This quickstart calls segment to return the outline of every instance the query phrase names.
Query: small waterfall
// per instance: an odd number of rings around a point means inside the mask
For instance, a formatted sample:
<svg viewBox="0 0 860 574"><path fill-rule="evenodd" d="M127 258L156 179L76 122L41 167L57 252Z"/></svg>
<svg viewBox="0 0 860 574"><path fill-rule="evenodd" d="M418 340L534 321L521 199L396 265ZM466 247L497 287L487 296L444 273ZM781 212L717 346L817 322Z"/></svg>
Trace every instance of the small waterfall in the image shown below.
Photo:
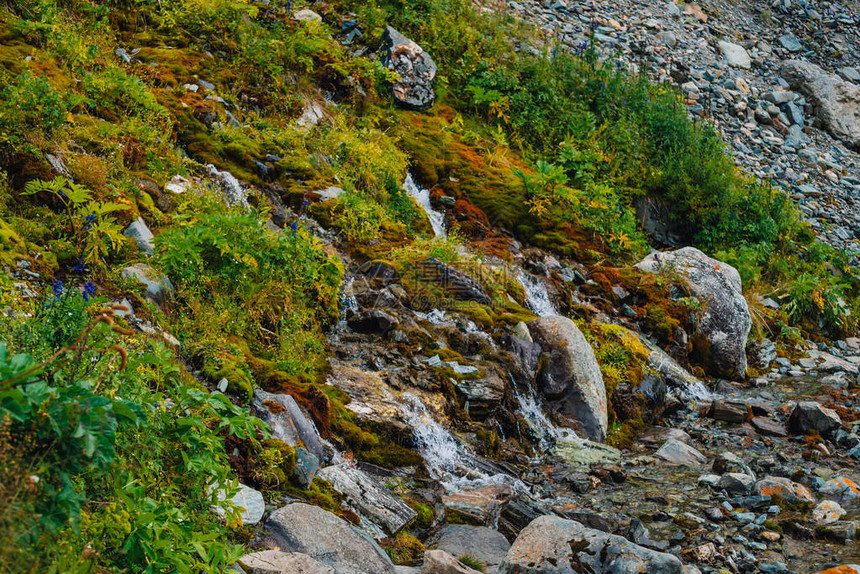
<svg viewBox="0 0 860 574"><path fill-rule="evenodd" d="M442 484L448 491L460 491L478 488L491 484L508 483L516 489L526 489L525 485L515 477L502 473L494 473L490 465L472 452L470 448L460 442L434 419L418 396L408 392L401 395L401 410L406 422L412 429L418 451L424 458L431 476Z"/></svg>
<svg viewBox="0 0 860 574"><path fill-rule="evenodd" d="M421 188L415 183L411 175L408 172L402 188L424 209L429 219L436 237L444 239L447 236L444 219L444 214L434 209L431 204L429 190Z"/></svg>
<svg viewBox="0 0 860 574"><path fill-rule="evenodd" d="M541 317L555 315L559 314L550 299L545 280L518 268L516 275L516 279L523 287L525 291L527 304L531 311Z"/></svg>
<svg viewBox="0 0 860 574"><path fill-rule="evenodd" d="M577 440L574 430L556 427L549 419L544 412L542 402L533 388L529 387L524 392L520 390L512 377L511 378L513 396L518 406L517 412L525 419L533 435L537 436L539 449L543 453L550 452L558 440Z"/></svg>
<svg viewBox="0 0 860 574"><path fill-rule="evenodd" d="M339 300L339 307L340 315L336 330L342 332L346 330L346 321L350 311L357 312L359 308L353 289L354 278L350 277L344 280L341 290Z"/></svg>

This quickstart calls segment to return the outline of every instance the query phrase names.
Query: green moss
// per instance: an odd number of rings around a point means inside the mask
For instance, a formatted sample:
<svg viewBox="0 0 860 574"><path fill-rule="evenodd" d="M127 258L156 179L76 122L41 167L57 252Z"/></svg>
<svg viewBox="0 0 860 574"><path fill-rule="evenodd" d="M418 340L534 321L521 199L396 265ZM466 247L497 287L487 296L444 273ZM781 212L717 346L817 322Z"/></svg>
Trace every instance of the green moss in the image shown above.
<svg viewBox="0 0 860 574"><path fill-rule="evenodd" d="M253 396L254 382L242 360L237 357L225 354L217 358L209 357L204 360L203 373L210 381L217 383L223 379L227 379L228 383L227 392L249 402Z"/></svg>
<svg viewBox="0 0 860 574"><path fill-rule="evenodd" d="M647 332L651 333L662 341L668 342L672 341L676 330L680 326L680 322L669 314L665 308L653 304L648 307L643 321L643 325Z"/></svg>
<svg viewBox="0 0 860 574"><path fill-rule="evenodd" d="M486 572L486 564L475 558L469 555L463 555L457 558L461 563L470 568L479 572Z"/></svg>
<svg viewBox="0 0 860 574"><path fill-rule="evenodd" d="M419 528L424 529L429 529L433 524L435 520L435 512L431 506L418 501L412 498L404 497L403 499L406 504L416 511L417 515L413 520L413 524Z"/></svg>
<svg viewBox="0 0 860 574"><path fill-rule="evenodd" d="M422 558L425 550L424 546L417 538L405 531L401 531L393 538L387 538L382 540L382 546L388 555L395 564L407 564L416 562Z"/></svg>

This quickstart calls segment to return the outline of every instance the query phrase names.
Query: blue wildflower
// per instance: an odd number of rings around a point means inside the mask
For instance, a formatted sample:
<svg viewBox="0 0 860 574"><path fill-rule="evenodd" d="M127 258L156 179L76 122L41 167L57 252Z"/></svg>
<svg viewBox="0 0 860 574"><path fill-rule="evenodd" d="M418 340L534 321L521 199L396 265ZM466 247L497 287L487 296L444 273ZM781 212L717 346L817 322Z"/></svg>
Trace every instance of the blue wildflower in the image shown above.
<svg viewBox="0 0 860 574"><path fill-rule="evenodd" d="M616 61L616 66L619 70L622 66L622 63L619 59L619 61Z"/></svg>
<svg viewBox="0 0 860 574"><path fill-rule="evenodd" d="M309 205L309 200L305 199L303 203L303 207L308 207Z"/></svg>
<svg viewBox="0 0 860 574"><path fill-rule="evenodd" d="M92 282L88 281L84 283L83 290L83 297L85 302L89 302L88 301L95 296L96 286Z"/></svg>
<svg viewBox="0 0 860 574"><path fill-rule="evenodd" d="M290 226L291 229L294 235L297 231L298 227L298 223L297 221L293 221Z"/></svg>
<svg viewBox="0 0 860 574"><path fill-rule="evenodd" d="M96 217L95 214L89 214L84 218L83 231L88 231L92 228L96 221Z"/></svg>
<svg viewBox="0 0 860 574"><path fill-rule="evenodd" d="M78 259L73 269L76 273L81 274L85 274L87 271L87 266L82 260Z"/></svg>
<svg viewBox="0 0 860 574"><path fill-rule="evenodd" d="M52 290L56 299L58 300L61 298L63 291L63 282L57 279L52 286Z"/></svg>

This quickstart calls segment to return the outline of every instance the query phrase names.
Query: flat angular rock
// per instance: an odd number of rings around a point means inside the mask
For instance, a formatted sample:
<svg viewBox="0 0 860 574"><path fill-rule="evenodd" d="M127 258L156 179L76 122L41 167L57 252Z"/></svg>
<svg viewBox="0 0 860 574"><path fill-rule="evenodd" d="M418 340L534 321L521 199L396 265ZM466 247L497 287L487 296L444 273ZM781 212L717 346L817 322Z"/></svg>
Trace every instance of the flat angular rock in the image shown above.
<svg viewBox="0 0 860 574"><path fill-rule="evenodd" d="M304 554L270 550L248 554L239 560L239 564L252 574L335 574L335 570L331 567L323 564Z"/></svg>
<svg viewBox="0 0 860 574"><path fill-rule="evenodd" d="M761 433L767 435L786 437L788 436L788 431L784 424L767 417L753 417L750 421L753 427Z"/></svg>
<svg viewBox="0 0 860 574"><path fill-rule="evenodd" d="M395 574L395 568L389 557L368 534L346 522L333 514L318 507L302 503L292 503L273 512L265 524L263 542L264 546L284 552L300 552L334 569L337 574Z"/></svg>
<svg viewBox="0 0 860 574"><path fill-rule="evenodd" d="M674 439L686 444L689 444L693 441L689 434L681 429L661 427L648 427L637 437L640 442L651 444L662 444L670 439Z"/></svg>
<svg viewBox="0 0 860 574"><path fill-rule="evenodd" d="M745 48L737 44L724 41L719 41L718 43L720 50L729 66L739 68L747 69L751 68L752 63L749 55Z"/></svg>
<svg viewBox="0 0 860 574"><path fill-rule="evenodd" d="M727 473L722 476L717 484L717 488L725 490L731 494L745 494L749 493L755 481L754 477L744 473Z"/></svg>
<svg viewBox="0 0 860 574"><path fill-rule="evenodd" d="M535 342L540 345L547 355L546 367L538 373L538 387L541 393L551 401L556 409L580 423L587 439L597 442L605 442L608 423L607 397L603 377L591 346L573 321L562 316L547 316L528 323L528 327Z"/></svg>
<svg viewBox="0 0 860 574"><path fill-rule="evenodd" d="M781 477L768 476L755 483L753 490L754 494L761 496L780 497L790 503L813 503L815 500L810 491L804 486L794 482L787 478Z"/></svg>
<svg viewBox="0 0 860 574"><path fill-rule="evenodd" d="M431 540L428 546L442 550L456 557L468 555L491 567L499 565L504 559L511 546L507 539L499 532L491 528L475 526L454 524L443 527Z"/></svg>
<svg viewBox="0 0 860 574"><path fill-rule="evenodd" d="M416 516L416 512L375 478L363 471L352 467L345 463L324 468L318 472L318 476L329 482L335 490L344 495L344 500L361 518L360 527L375 537L394 536L398 531Z"/></svg>
<svg viewBox="0 0 860 574"><path fill-rule="evenodd" d="M495 524L504 508L513 496L513 489L508 484L498 484L485 486L477 489L450 493L443 496L442 500L446 508L466 518L468 522L485 526Z"/></svg>
<svg viewBox="0 0 860 574"><path fill-rule="evenodd" d="M454 297L461 300L474 301L488 306L493 302L480 283L470 276L435 258L431 257L419 262L420 279L434 284L441 287Z"/></svg>
<svg viewBox="0 0 860 574"><path fill-rule="evenodd" d="M392 315L380 309L370 309L359 313L348 319L347 323L350 328L357 333L386 335L389 332L398 327L398 321Z"/></svg>
<svg viewBox="0 0 860 574"><path fill-rule="evenodd" d="M798 433L805 434L811 431L815 431L822 435L825 435L840 428L842 423L841 419L837 413L831 409L824 407L819 403L811 401L802 401L797 404L792 411L789 420L789 427L793 433Z"/></svg>
<svg viewBox="0 0 860 574"><path fill-rule="evenodd" d="M656 457L676 465L681 465L694 467L703 465L707 463L707 458L694 448L688 445L674 439L668 439L654 455Z"/></svg>
<svg viewBox="0 0 860 574"><path fill-rule="evenodd" d="M682 563L674 556L648 549L633 543L624 538L586 527L577 522L553 516L542 516L534 521L520 533L499 569L499 574L573 574L587 572L619 574L637 572L652 574L682 574Z"/></svg>
<svg viewBox="0 0 860 574"><path fill-rule="evenodd" d="M712 419L738 424L746 421L750 414L749 410L745 404L741 403L724 400L715 400L711 405L710 415Z"/></svg>
<svg viewBox="0 0 860 574"><path fill-rule="evenodd" d="M556 442L555 454L561 458L571 466L586 466L616 464L621 461L621 452L613 447L600 443L583 440L560 440Z"/></svg>

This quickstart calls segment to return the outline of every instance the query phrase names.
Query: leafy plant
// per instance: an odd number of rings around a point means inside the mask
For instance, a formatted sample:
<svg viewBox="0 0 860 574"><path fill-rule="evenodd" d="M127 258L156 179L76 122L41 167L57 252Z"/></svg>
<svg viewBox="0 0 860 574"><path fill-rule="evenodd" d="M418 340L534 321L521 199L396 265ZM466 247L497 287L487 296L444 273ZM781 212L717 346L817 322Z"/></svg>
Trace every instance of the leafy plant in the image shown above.
<svg viewBox="0 0 860 574"><path fill-rule="evenodd" d="M91 191L60 176L50 181L36 180L31 181L25 186L24 195L34 195L40 193L47 193L58 199L64 207L67 218L66 233L73 241L82 255L81 259L85 264L101 266L110 255L126 242L126 238L122 235L122 228L110 214L129 209L128 205L115 202L103 202L96 199Z"/></svg>

